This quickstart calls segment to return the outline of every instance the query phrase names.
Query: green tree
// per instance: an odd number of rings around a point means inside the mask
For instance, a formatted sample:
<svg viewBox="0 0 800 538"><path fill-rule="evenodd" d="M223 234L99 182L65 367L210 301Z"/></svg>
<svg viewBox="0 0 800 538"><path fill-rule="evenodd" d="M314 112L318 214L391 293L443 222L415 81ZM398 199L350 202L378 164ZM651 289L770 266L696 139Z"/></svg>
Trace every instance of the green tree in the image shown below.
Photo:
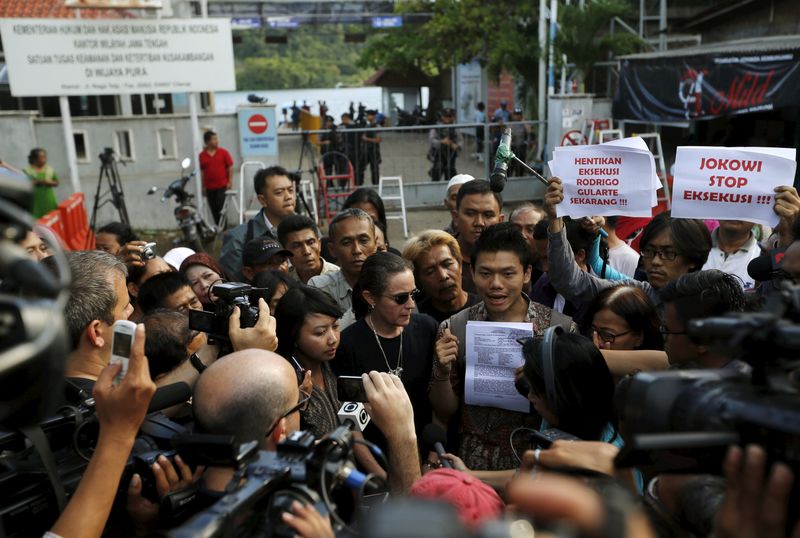
<svg viewBox="0 0 800 538"><path fill-rule="evenodd" d="M253 90L328 87L339 85L359 85L370 75L370 70L359 67L358 63L363 45L344 43L344 30L338 26L306 27L287 32L287 44L268 44L264 42L263 32L251 30L236 32L242 41L234 45L234 55L236 63L237 89L244 91Z"/></svg>
<svg viewBox="0 0 800 538"><path fill-rule="evenodd" d="M396 3L396 11L401 14L432 13L431 19L418 25L386 30L371 36L361 57L361 65L407 72L416 67L432 77L456 65L477 59L493 78L497 78L504 69L509 71L529 87L534 87L537 74L537 64L540 52L538 45L538 6L533 0L492 0L407 0Z"/></svg>
<svg viewBox="0 0 800 538"><path fill-rule="evenodd" d="M586 3L583 8L575 4L559 6L559 25L554 45L558 58L565 54L568 62L574 64L582 79L588 84L596 63L608 60L611 55L616 56L637 52L644 48L644 41L638 36L625 31L613 34L608 33L610 22L614 17L623 17L630 14L630 5L619 0L596 0Z"/></svg>

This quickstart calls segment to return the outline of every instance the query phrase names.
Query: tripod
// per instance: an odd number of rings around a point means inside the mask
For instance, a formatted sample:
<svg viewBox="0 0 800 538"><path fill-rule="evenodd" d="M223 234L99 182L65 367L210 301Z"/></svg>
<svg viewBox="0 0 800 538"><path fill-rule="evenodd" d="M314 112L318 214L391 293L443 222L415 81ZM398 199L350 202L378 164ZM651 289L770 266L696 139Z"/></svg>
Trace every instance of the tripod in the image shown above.
<svg viewBox="0 0 800 538"><path fill-rule="evenodd" d="M300 156L296 172L289 177L294 181L298 200L301 204L307 215L316 221L317 215L310 208L300 184L303 173L307 172L312 175L312 182L316 183L318 171L318 168L315 149L309 139L309 134L303 131L302 136L303 144L301 149ZM310 168L306 170L303 169L304 159L308 159Z"/></svg>
<svg viewBox="0 0 800 538"><path fill-rule="evenodd" d="M130 223L125 203L123 190L116 164L116 160L113 149L109 148L105 148L104 152L99 155L101 162L101 167L99 175L90 225L91 230L95 231L97 212L99 208L109 203L115 207L119 215L120 221L124 224L130 226ZM108 184L109 190L101 194L104 177Z"/></svg>

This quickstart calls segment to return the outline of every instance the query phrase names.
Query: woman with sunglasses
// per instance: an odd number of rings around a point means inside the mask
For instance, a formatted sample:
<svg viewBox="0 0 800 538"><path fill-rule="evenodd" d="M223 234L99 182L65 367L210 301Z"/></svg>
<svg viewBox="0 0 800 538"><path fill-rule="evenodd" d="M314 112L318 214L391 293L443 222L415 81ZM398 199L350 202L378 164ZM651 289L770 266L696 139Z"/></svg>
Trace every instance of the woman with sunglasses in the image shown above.
<svg viewBox="0 0 800 538"><path fill-rule="evenodd" d="M654 304L641 289L625 285L603 289L591 303L588 313L591 324L590 336L598 350L663 350L663 339L659 331L659 318Z"/></svg>
<svg viewBox="0 0 800 538"><path fill-rule="evenodd" d="M434 319L427 315L415 313L417 291L411 262L389 252L378 252L369 257L364 263L357 283L353 290L353 309L357 321L342 332L342 339L333 367L339 375L357 375L374 370L397 374L403 383L414 409L414 416L418 439L422 439L421 429L430 422L432 417L427 391L432 367L436 334L438 328ZM368 427L364 436L385 449L386 443L376 428Z"/></svg>
<svg viewBox="0 0 800 538"><path fill-rule="evenodd" d="M280 301L275 311L278 346L277 353L287 359L296 371L299 388L310 395L307 404L300 408L301 428L311 432L319 439L339 426L337 413L343 403L338 400L336 378L329 363L335 357L340 342L339 319L343 313L335 301L323 291L303 284L289 289ZM383 472L368 450L357 449L356 454L359 463L371 472Z"/></svg>

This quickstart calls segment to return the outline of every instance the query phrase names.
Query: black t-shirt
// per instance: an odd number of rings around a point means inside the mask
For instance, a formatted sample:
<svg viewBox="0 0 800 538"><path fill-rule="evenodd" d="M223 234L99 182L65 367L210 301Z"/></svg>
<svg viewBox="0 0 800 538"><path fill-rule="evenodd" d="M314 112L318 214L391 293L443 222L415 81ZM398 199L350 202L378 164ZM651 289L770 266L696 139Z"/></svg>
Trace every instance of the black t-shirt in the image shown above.
<svg viewBox="0 0 800 538"><path fill-rule="evenodd" d="M435 342L438 325L432 317L422 314L412 314L411 320L403 333L403 355L401 379L412 403L418 440L422 439L421 433L424 426L431 422L432 412L428 396L428 387L430 382ZM337 375L358 375L371 371L387 372L396 367L400 344L400 336L390 339L379 337L384 352L391 368L387 368L386 362L376 341L374 333L363 318L342 332L336 357L332 364L334 370ZM365 438L377 444L385 451L387 442L378 429L371 423L364 432Z"/></svg>
<svg viewBox="0 0 800 538"><path fill-rule="evenodd" d="M417 305L419 312L430 316L440 323L460 311L476 304L481 300L479 296L468 291L467 303L457 310L448 312L444 312L436 309L430 298L426 297L418 302Z"/></svg>

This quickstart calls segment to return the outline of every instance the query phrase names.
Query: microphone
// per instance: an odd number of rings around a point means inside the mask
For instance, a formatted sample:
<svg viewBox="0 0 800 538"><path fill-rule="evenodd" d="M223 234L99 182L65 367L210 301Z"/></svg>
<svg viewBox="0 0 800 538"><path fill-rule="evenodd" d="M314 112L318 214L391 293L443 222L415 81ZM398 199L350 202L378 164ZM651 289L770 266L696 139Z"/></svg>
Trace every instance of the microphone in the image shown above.
<svg viewBox="0 0 800 538"><path fill-rule="evenodd" d="M344 424L351 423L352 427L360 432L363 432L370 421L369 415L364 407L363 403L357 402L345 402L341 407L337 413L340 423Z"/></svg>
<svg viewBox="0 0 800 538"><path fill-rule="evenodd" d="M192 391L188 384L183 382L178 382L161 387L156 390L151 400L147 410L147 414L159 411L185 402L191 397Z"/></svg>
<svg viewBox="0 0 800 538"><path fill-rule="evenodd" d="M495 161L495 166L490 177L490 187L493 192L502 192L505 186L507 178L508 160L514 156L510 149L512 133L510 127L506 127L503 132L496 154Z"/></svg>
<svg viewBox="0 0 800 538"><path fill-rule="evenodd" d="M749 262L747 269L748 275L756 281L767 281L776 277L778 272L782 267L786 248L771 249L768 253L755 258Z"/></svg>
<svg viewBox="0 0 800 538"><path fill-rule="evenodd" d="M443 429L433 423L427 425L423 428L422 435L423 441L436 452L443 467L452 469L453 467L452 463L448 460L444 458L445 450L443 444L446 440L446 435Z"/></svg>

